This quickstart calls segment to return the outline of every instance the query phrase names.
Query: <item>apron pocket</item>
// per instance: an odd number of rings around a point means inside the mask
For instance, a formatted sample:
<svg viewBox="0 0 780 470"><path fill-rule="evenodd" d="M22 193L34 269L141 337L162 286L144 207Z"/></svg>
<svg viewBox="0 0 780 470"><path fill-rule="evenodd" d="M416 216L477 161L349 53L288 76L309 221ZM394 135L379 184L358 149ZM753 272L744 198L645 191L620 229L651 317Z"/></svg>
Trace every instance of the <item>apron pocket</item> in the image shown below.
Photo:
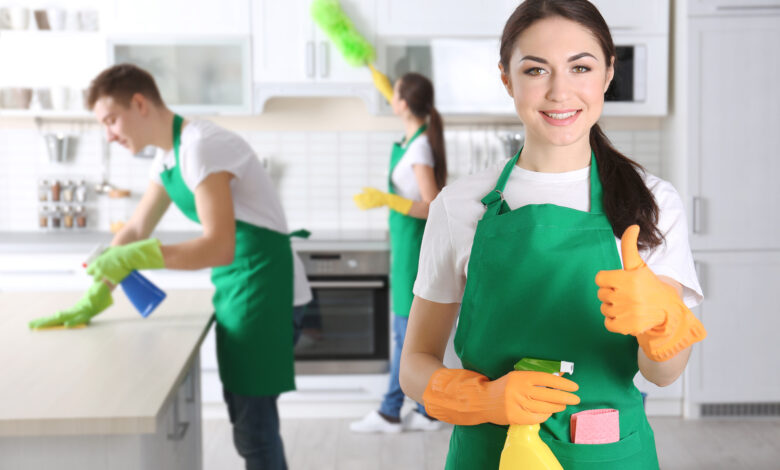
<svg viewBox="0 0 780 470"><path fill-rule="evenodd" d="M563 441L543 439L557 457L563 467L567 469L598 469L621 468L632 468L626 466L629 462L638 457L642 449L642 444L639 432L634 432L617 442L605 444L575 444ZM614 467L605 464L615 465Z"/></svg>

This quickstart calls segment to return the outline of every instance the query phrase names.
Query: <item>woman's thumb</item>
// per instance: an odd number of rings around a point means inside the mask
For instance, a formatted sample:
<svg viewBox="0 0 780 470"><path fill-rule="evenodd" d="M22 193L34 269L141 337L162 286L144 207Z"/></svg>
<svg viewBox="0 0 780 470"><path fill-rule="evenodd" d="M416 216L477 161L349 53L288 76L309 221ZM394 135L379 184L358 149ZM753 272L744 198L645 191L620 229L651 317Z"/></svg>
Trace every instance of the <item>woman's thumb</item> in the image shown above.
<svg viewBox="0 0 780 470"><path fill-rule="evenodd" d="M640 229L639 225L630 225L624 232L621 238L621 248L624 270L633 270L644 266L644 262L638 252L637 242Z"/></svg>

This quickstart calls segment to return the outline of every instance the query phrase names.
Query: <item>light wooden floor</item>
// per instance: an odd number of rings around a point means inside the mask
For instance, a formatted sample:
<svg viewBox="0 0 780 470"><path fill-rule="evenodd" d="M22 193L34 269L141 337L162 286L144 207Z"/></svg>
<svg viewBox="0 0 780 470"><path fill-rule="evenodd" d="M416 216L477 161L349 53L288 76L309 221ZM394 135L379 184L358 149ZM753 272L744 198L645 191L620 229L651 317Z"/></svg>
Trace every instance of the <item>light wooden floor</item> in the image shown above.
<svg viewBox="0 0 780 470"><path fill-rule="evenodd" d="M282 432L290 470L363 470L367 469L386 470L438 470L443 469L451 428L436 432L418 432L395 435L363 435L351 433L348 429L349 419L288 419L282 421ZM680 470L721 469L780 470L780 419L761 419L749 420L717 419L685 420L674 418L650 418L655 434L661 469ZM239 470L244 467L233 446L231 430L228 420L204 420L204 470Z"/></svg>

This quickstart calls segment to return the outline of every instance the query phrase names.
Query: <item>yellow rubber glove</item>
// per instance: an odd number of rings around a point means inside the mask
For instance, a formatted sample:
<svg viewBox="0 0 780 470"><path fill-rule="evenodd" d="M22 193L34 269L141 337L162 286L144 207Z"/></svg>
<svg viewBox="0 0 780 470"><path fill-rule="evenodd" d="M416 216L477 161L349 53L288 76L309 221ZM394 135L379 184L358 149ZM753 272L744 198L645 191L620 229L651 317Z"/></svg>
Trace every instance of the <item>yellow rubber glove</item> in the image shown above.
<svg viewBox="0 0 780 470"><path fill-rule="evenodd" d="M67 309L59 311L53 315L36 319L29 322L28 325L30 329L41 329L57 327L62 327L71 328L88 324L92 317L100 313L113 304L110 288L102 282L95 282L75 305Z"/></svg>
<svg viewBox="0 0 780 470"><path fill-rule="evenodd" d="M393 86L389 80L384 74L380 72L372 65L368 63L368 66L371 71L372 77L375 87L386 99L390 103L392 102L393 94Z"/></svg>
<svg viewBox="0 0 780 470"><path fill-rule="evenodd" d="M361 209L365 210L385 206L402 214L407 215L412 207L413 201L394 194L387 193L371 187L365 187L363 192L353 196L354 203Z"/></svg>
<svg viewBox="0 0 780 470"><path fill-rule="evenodd" d="M638 253L637 242L640 227L633 225L626 229L621 239L621 247L624 269L598 272L595 283L600 287L598 297L602 302L601 310L605 317L605 326L609 331L636 336L639 344L647 356L657 362L668 360L684 349L706 337L706 331L701 323L685 305L675 289L658 278L647 266Z"/></svg>
<svg viewBox="0 0 780 470"><path fill-rule="evenodd" d="M165 267L159 240L155 239L148 239L124 245L109 247L87 267L87 274L93 277L95 281L100 281L105 278L114 284L118 284L134 270L149 269L161 269Z"/></svg>
<svg viewBox="0 0 780 470"><path fill-rule="evenodd" d="M479 373L467 370L441 368L432 375L423 395L423 401L427 413L439 420L459 425L475 425L489 422L501 425L514 424L536 424L544 422L554 413L563 411L567 405L577 405L580 401L579 397L570 392L578 391L578 385L573 381L547 373L535 371L513 371L494 381Z"/></svg>

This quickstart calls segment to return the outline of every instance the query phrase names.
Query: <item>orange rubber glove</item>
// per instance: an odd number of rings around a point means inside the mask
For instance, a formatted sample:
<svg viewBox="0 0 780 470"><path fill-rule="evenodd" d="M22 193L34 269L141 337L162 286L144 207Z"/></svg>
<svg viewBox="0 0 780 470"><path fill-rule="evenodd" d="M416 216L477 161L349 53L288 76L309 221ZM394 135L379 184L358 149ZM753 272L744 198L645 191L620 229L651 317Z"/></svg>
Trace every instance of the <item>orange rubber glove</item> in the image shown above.
<svg viewBox="0 0 780 470"><path fill-rule="evenodd" d="M624 269L598 272L595 283L600 287L598 297L602 302L601 310L605 317L605 326L609 331L636 336L639 344L650 359L659 362L668 360L684 349L706 337L706 331L701 323L685 305L673 287L662 281L648 268L638 253L637 242L640 227L633 225L626 229L621 239L621 247Z"/></svg>
<svg viewBox="0 0 780 470"><path fill-rule="evenodd" d="M554 413L563 411L567 405L577 405L580 401L579 397L570 392L578 391L578 385L573 381L547 373L535 371L513 371L494 381L481 374L470 370L441 368L432 375L423 395L423 401L427 413L439 420L459 425L475 425L489 422L501 425L514 424L536 424L544 422Z"/></svg>

